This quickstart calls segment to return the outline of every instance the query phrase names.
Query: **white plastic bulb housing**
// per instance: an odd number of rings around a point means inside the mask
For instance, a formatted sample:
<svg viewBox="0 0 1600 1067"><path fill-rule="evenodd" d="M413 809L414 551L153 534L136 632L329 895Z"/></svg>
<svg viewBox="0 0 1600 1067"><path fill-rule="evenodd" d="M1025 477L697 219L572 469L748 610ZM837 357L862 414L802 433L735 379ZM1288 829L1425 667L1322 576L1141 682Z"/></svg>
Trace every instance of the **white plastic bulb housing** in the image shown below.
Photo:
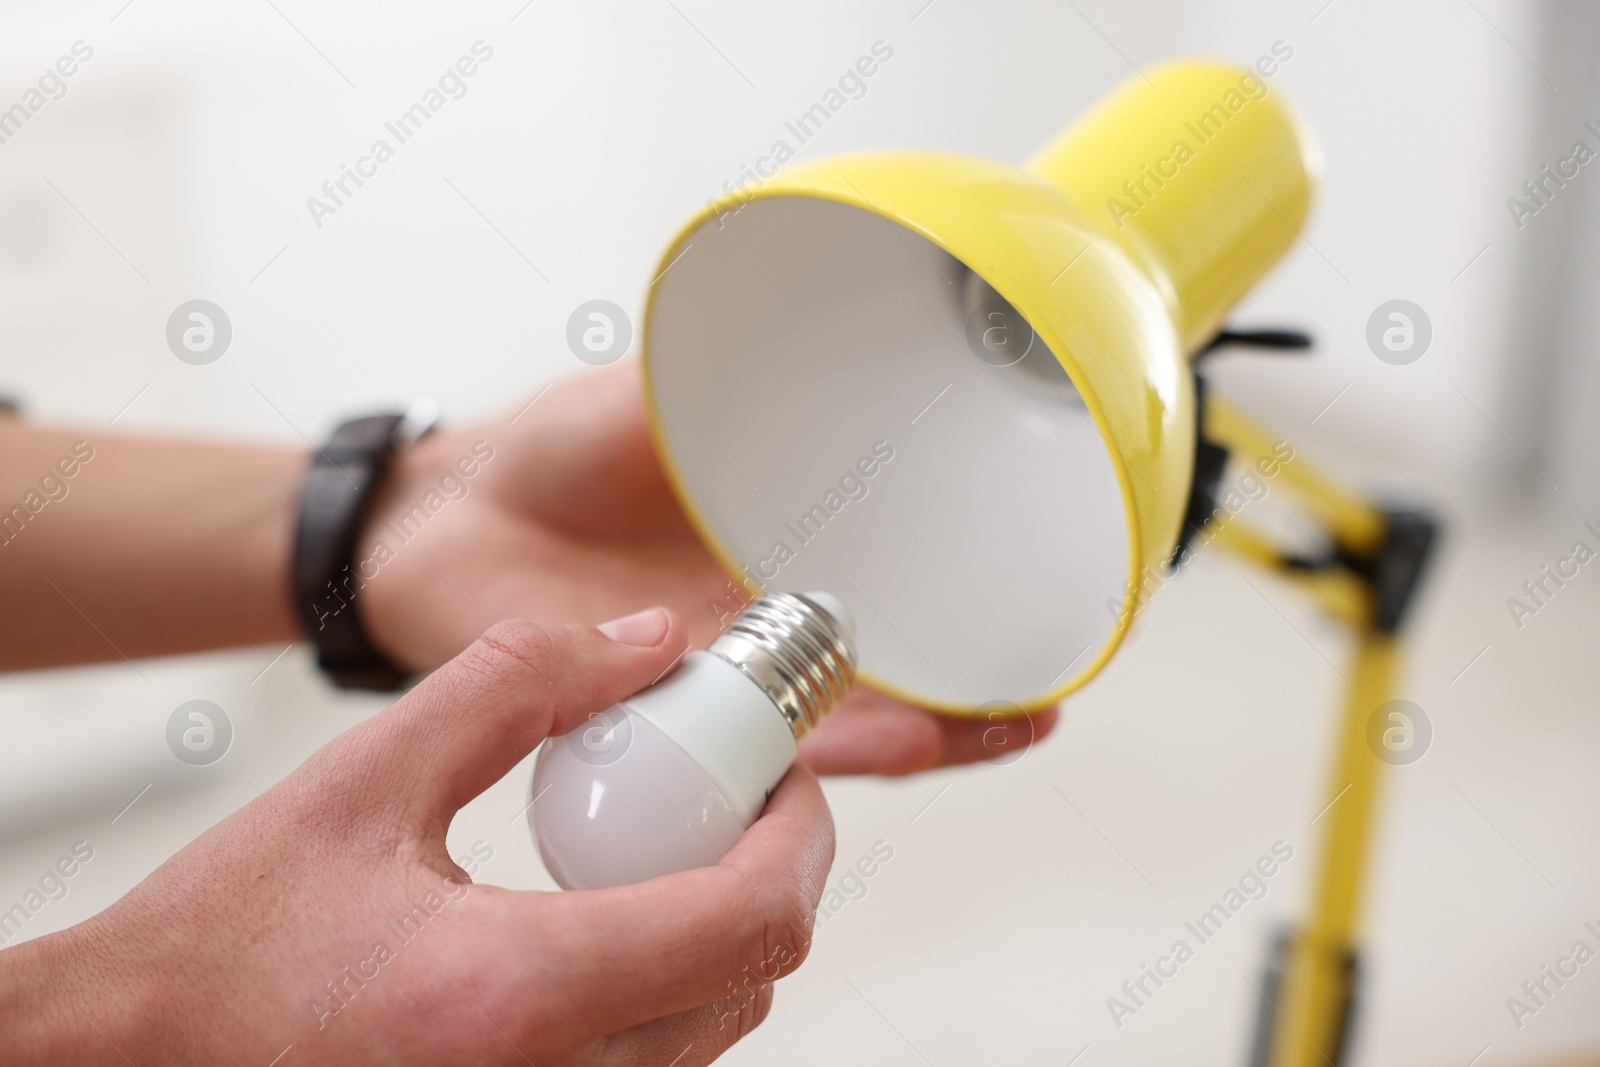
<svg viewBox="0 0 1600 1067"><path fill-rule="evenodd" d="M854 684L854 624L840 600L826 593L779 594L758 597L706 651L691 652L669 676L625 701L594 713L570 733L546 741L536 762L528 817L537 845L552 878L564 889L605 888L717 863L760 814L769 795L795 758L798 740Z"/></svg>

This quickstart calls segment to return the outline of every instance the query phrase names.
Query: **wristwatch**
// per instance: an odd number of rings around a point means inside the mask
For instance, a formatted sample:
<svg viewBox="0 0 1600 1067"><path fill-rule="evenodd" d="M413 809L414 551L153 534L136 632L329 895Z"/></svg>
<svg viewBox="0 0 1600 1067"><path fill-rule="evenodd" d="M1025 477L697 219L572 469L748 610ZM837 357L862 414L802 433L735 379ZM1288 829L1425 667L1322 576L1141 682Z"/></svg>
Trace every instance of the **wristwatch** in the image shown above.
<svg viewBox="0 0 1600 1067"><path fill-rule="evenodd" d="M393 456L432 430L438 415L434 402L420 399L404 412L363 416L341 423L323 446L314 451L302 488L295 529L291 569L295 609L305 633L316 648L319 666L338 687L390 691L403 687L410 673L392 663L375 647L360 618L357 603L368 579L354 558L362 525L372 499Z"/></svg>

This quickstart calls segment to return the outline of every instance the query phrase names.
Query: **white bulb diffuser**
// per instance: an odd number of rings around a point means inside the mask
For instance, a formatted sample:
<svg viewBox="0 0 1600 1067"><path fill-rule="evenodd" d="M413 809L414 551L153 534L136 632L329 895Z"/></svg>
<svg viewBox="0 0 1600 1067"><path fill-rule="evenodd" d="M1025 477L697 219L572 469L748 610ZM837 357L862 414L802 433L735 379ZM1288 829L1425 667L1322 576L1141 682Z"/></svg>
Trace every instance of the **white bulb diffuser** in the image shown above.
<svg viewBox="0 0 1600 1067"><path fill-rule="evenodd" d="M828 593L759 596L705 651L690 652L672 674L629 699L590 715L588 723L546 742L536 762L528 820L544 862L555 881L564 889L603 889L716 863L760 814L770 794L795 758L798 741L855 683L855 624L841 601Z"/></svg>

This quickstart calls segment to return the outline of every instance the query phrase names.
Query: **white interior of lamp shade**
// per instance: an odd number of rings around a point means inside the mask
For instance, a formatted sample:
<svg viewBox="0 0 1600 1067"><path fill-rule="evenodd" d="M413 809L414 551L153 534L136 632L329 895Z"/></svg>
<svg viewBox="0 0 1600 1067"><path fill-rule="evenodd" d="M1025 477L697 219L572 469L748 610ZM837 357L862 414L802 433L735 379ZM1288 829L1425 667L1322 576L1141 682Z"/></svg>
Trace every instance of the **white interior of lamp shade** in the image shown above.
<svg viewBox="0 0 1600 1067"><path fill-rule="evenodd" d="M1114 628L1129 570L1129 540L1122 497L1105 442L1053 355L1036 338L1021 361L1005 367L977 357L968 343L968 271L959 261L929 241L877 215L850 206L808 198L762 199L702 226L658 283L648 341L651 381L666 453L703 522L748 575L769 591L827 590L856 615L862 673L904 695L948 707L976 708L992 701L1030 704L1059 689L1094 663Z"/></svg>

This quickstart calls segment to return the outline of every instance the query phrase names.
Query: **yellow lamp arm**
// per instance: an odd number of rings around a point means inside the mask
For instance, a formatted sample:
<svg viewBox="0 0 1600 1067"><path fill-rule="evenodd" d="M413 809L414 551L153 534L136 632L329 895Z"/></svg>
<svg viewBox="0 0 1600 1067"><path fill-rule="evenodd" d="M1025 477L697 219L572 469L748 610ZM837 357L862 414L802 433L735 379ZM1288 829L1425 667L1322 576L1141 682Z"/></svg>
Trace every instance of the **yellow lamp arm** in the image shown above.
<svg viewBox="0 0 1600 1067"><path fill-rule="evenodd" d="M1310 460L1296 455L1292 462L1280 464L1281 477L1302 504L1338 544L1350 551L1360 553L1373 551L1380 544L1386 521L1381 510L1359 497L1325 474ZM1276 446L1279 440L1229 403L1208 392L1203 422L1208 438L1225 447L1241 462L1253 465L1259 460L1277 461Z"/></svg>

